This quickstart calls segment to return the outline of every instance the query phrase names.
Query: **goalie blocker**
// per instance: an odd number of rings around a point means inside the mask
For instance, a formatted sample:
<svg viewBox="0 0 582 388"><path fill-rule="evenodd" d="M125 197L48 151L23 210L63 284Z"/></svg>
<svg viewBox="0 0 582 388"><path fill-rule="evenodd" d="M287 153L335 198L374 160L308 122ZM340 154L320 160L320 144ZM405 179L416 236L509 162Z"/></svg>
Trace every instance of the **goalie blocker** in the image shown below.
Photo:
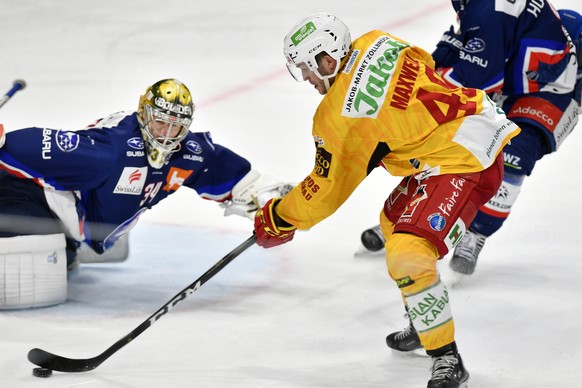
<svg viewBox="0 0 582 388"><path fill-rule="evenodd" d="M64 302L67 297L67 263L65 250L66 244L64 234L52 234L50 235L35 235L0 238L0 310L50 306Z"/></svg>

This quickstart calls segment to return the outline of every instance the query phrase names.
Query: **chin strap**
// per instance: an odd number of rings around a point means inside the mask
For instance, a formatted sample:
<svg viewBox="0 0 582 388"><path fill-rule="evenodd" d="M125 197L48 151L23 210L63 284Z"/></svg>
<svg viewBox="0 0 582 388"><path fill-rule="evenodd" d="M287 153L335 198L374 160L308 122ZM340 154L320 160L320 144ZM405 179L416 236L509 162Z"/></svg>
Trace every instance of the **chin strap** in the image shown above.
<svg viewBox="0 0 582 388"><path fill-rule="evenodd" d="M324 77L323 80L325 87L326 92L328 91L331 85L329 79L329 77Z"/></svg>
<svg viewBox="0 0 582 388"><path fill-rule="evenodd" d="M331 86L331 84L330 79L335 78L339 70L340 64L341 64L339 60L336 61L336 66L332 74L331 75L321 76L320 74L320 78L323 80L325 87L326 92L328 91Z"/></svg>

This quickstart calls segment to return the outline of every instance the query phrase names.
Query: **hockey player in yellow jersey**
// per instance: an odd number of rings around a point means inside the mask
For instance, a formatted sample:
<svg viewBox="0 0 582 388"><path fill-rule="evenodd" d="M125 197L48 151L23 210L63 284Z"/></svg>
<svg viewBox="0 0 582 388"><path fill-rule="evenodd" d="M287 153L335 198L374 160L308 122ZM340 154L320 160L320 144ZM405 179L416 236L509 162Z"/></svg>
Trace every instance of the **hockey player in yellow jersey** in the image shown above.
<svg viewBox="0 0 582 388"><path fill-rule="evenodd" d="M381 166L393 175L404 178L388 197L379 217L386 243L386 259L389 274L399 288L412 323L424 348L433 360L432 375L427 387L460 387L468 381L469 374L463 365L454 337L454 325L448 293L437 272L437 261L458 243L480 207L498 190L503 176L502 149L520 130L481 90L449 86L434 70L434 63L429 53L383 31L371 31L352 42L348 27L334 16L324 13L310 14L292 28L284 40L284 51L289 71L297 81L308 81L324 96L314 116L312 132L316 148L314 169L302 182L282 198L273 199L257 212L255 219L256 242L267 249L292 240L296 229L308 229L336 211L374 168Z"/></svg>

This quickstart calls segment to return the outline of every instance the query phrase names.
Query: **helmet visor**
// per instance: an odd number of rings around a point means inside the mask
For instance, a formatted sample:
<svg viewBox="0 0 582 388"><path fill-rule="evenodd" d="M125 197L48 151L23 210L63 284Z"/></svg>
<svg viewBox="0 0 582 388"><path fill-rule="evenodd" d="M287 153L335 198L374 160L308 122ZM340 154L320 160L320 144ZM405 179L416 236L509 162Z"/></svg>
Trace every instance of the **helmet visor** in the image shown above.
<svg viewBox="0 0 582 388"><path fill-rule="evenodd" d="M304 61L296 64L287 62L287 68L289 72L296 81L299 82L305 81L311 73L315 73L319 78L322 78L317 69L311 69Z"/></svg>

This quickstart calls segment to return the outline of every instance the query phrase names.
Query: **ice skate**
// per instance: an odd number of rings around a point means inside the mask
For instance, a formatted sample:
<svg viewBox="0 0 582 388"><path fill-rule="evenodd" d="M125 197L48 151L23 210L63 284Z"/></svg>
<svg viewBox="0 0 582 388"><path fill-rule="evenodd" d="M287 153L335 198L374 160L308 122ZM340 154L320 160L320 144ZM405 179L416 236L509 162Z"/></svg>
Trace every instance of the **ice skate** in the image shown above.
<svg viewBox="0 0 582 388"><path fill-rule="evenodd" d="M449 264L450 268L455 272L466 275L470 275L474 272L479 254L484 246L487 237L475 232L468 230L465 235L455 249Z"/></svg>
<svg viewBox="0 0 582 388"><path fill-rule="evenodd" d="M386 339L387 346L395 350L406 352L412 351L418 349L423 349L418 335L414 327L410 321L409 324L404 330L392 333L387 336Z"/></svg>
<svg viewBox="0 0 582 388"><path fill-rule="evenodd" d="M448 351L438 356L432 356L433 365L431 370L432 374L431 378L428 383L427 388L456 388L467 387L467 382L469 378L469 372L464 367L460 354L457 351L455 344L447 345Z"/></svg>

